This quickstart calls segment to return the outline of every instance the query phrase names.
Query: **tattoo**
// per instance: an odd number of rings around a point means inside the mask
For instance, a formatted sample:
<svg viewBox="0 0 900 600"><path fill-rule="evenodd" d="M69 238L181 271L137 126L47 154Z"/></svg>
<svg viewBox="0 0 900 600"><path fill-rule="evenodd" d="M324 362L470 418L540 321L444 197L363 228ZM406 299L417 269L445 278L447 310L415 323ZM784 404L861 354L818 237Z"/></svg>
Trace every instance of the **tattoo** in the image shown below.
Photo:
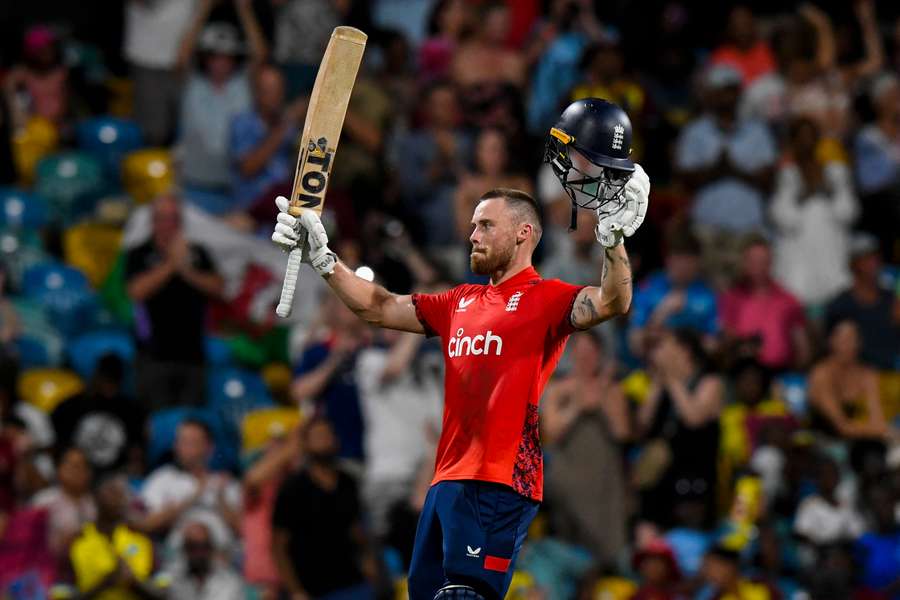
<svg viewBox="0 0 900 600"><path fill-rule="evenodd" d="M573 308L570 319L572 325L578 328L585 326L589 326L599 320L599 315L589 295L585 294L581 301L576 304Z"/></svg>
<svg viewBox="0 0 900 600"><path fill-rule="evenodd" d="M609 263L608 259L604 259L603 266L602 264L601 281L600 279L602 285L606 278L608 273Z"/></svg>

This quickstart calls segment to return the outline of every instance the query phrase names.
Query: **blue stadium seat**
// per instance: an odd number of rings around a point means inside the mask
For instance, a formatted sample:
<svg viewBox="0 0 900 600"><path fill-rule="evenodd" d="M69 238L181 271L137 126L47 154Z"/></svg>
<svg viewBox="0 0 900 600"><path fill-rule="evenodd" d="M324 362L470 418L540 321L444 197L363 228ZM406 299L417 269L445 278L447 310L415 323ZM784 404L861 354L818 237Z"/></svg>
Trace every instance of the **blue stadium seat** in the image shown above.
<svg viewBox="0 0 900 600"><path fill-rule="evenodd" d="M38 195L30 193L11 187L0 187L0 226L11 228L37 229L42 227L47 223L49 216L49 208L46 200Z"/></svg>
<svg viewBox="0 0 900 600"><path fill-rule="evenodd" d="M0 229L0 258L6 268L8 277L7 284L7 289L12 289L18 291L21 287L24 273L33 266L37 264L47 262L50 258L44 250L42 244L42 240L37 230L30 230L6 227Z"/></svg>
<svg viewBox="0 0 900 600"><path fill-rule="evenodd" d="M19 365L24 369L29 369L37 367L43 367L51 365L50 353L48 347L41 339L28 335L17 338L14 342L14 347L18 357Z"/></svg>
<svg viewBox="0 0 900 600"><path fill-rule="evenodd" d="M22 288L24 296L40 305L44 311L49 323L67 338L71 338L88 330L96 325L100 307L97 295L90 289L86 277L78 270L58 262L48 261L29 268L23 275Z"/></svg>
<svg viewBox="0 0 900 600"><path fill-rule="evenodd" d="M115 354L127 365L133 361L135 354L134 343L131 336L126 332L115 330L100 330L86 333L73 340L68 346L69 360L74 370L84 379L90 379L93 374L97 361L106 354Z"/></svg>
<svg viewBox="0 0 900 600"><path fill-rule="evenodd" d="M140 127L135 122L120 118L108 116L99 116L81 122L77 127L78 146L96 157L102 162L107 173L112 178L118 177L120 164L123 156L128 153L141 147L143 143Z"/></svg>
<svg viewBox="0 0 900 600"><path fill-rule="evenodd" d="M205 352L207 363L212 366L221 366L231 364L231 351L226 341L221 338L213 336L207 336L205 339Z"/></svg>
<svg viewBox="0 0 900 600"><path fill-rule="evenodd" d="M111 187L106 177L102 163L96 157L84 152L66 152L51 155L41 160L37 167L36 173L35 192L47 199L50 209L50 217L61 222L71 223L92 214L99 199L109 192Z"/></svg>
<svg viewBox="0 0 900 600"><path fill-rule="evenodd" d="M789 412L796 417L802 419L807 415L808 409L808 382L806 373L790 372L782 375L777 378L775 382L781 391L782 398L787 405Z"/></svg>
<svg viewBox="0 0 900 600"><path fill-rule="evenodd" d="M272 407L274 403L262 378L256 373L235 368L221 367L210 369L207 380L207 410L216 418L216 425L226 438L227 442L226 446L229 451L233 449L236 461L241 443L241 425L245 416L256 409Z"/></svg>
<svg viewBox="0 0 900 600"><path fill-rule="evenodd" d="M56 261L47 261L30 267L23 275L22 292L25 296L38 298L46 294L50 294L62 291L84 291L89 290L88 280L83 273L72 267Z"/></svg>

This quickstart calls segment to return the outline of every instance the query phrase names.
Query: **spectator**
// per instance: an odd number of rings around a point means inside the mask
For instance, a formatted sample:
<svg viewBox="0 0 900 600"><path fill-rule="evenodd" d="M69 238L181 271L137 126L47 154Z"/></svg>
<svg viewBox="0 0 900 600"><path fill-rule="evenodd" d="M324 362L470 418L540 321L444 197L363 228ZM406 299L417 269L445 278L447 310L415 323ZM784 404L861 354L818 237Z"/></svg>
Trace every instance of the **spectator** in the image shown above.
<svg viewBox="0 0 900 600"><path fill-rule="evenodd" d="M680 576L680 572L673 551L663 539L653 539L635 552L632 561L632 569L640 575L640 586L629 600L677 600L686 596L677 592Z"/></svg>
<svg viewBox="0 0 900 600"><path fill-rule="evenodd" d="M826 433L849 441L852 465L863 476L873 467L867 466L870 456L877 460L877 465L883 466L885 443L897 438L900 434L886 419L883 411L877 371L859 361L860 345L859 329L852 321L844 320L836 323L831 330L829 341L830 353L812 369L809 379L809 398L814 417L814 425Z"/></svg>
<svg viewBox="0 0 900 600"><path fill-rule="evenodd" d="M352 3L339 0L271 0L275 8L274 58L283 68L287 85L286 92L289 99L310 94L321 59L334 28L340 25Z"/></svg>
<svg viewBox="0 0 900 600"><path fill-rule="evenodd" d="M850 320L856 323L861 338L860 357L862 361L884 372L896 368L900 345L900 298L880 286L882 264L877 242L873 236L861 232L853 237L850 244L850 268L853 279L850 287L835 297L826 307L825 314L826 326L830 328L840 320Z"/></svg>
<svg viewBox="0 0 900 600"><path fill-rule="evenodd" d="M128 294L137 305L135 322L139 353L136 376L136 392L139 403L147 409L170 405L200 405L205 400L204 335L205 312L209 299L219 297L223 289L223 281L216 272L208 254L204 248L192 244L185 238L182 227L182 210L180 200L172 195L160 197L153 205L152 239L128 252L125 267Z"/></svg>
<svg viewBox="0 0 900 600"><path fill-rule="evenodd" d="M265 599L277 598L281 584L277 568L271 551L273 538L272 517L278 492L284 480L300 467L302 456L302 429L297 427L286 435L271 438L259 457L246 471L243 478L243 504L241 532L244 543L244 579L258 590L261 597Z"/></svg>
<svg viewBox="0 0 900 600"><path fill-rule="evenodd" d="M87 390L63 401L50 413L57 441L61 447L74 446L81 450L94 468L101 471L123 469L129 462L141 459L145 440L144 435L145 417L144 410L123 393L125 366L116 354L106 354L98 361L91 381Z"/></svg>
<svg viewBox="0 0 900 600"><path fill-rule="evenodd" d="M462 113L468 124L478 127L499 127L509 134L516 133L521 91L526 83L526 65L520 54L506 47L505 43L509 33L509 8L503 2L490 2L481 5L477 31L459 47L455 54L450 73L460 93Z"/></svg>
<svg viewBox="0 0 900 600"><path fill-rule="evenodd" d="M810 341L806 332L803 308L797 300L774 280L771 274L771 248L767 240L760 236L751 236L745 243L742 255L741 278L719 299L723 331L726 342L739 346L749 344L751 353L767 368L777 371L793 368L801 368L808 363L811 354Z"/></svg>
<svg viewBox="0 0 900 600"><path fill-rule="evenodd" d="M175 130L181 94L181 72L188 62L191 53L182 51L181 46L196 11L201 9L200 0L160 0L152 2L141 0L127 0L125 7L124 55L131 67L131 78L134 83L134 116L143 131L145 141L152 146L160 146L170 142Z"/></svg>
<svg viewBox="0 0 900 600"><path fill-rule="evenodd" d="M758 24L750 6L743 4L738 4L732 8L729 14L726 29L724 43L714 50L710 58L711 65L728 65L740 71L744 87L748 86L761 77L775 70L775 59L767 41L760 36Z"/></svg>
<svg viewBox="0 0 900 600"><path fill-rule="evenodd" d="M265 57L267 48L250 1L236 0L240 22L249 44L250 68L241 68L238 61L242 49L238 33L230 23L214 22L204 25L213 4L206 0L196 15L194 24L184 43L190 48L196 46L198 53L198 70L188 78L181 104L181 123L178 147L181 179L187 198L198 203L200 207L215 214L228 213L231 205L231 169L229 163L228 128L233 117L251 108L251 96L249 74Z"/></svg>
<svg viewBox="0 0 900 600"><path fill-rule="evenodd" d="M109 474L96 481L94 496L97 512L96 521L87 524L72 544L70 554L71 568L80 597L110 600L133 598L156 600L163 598L165 594L149 580L155 563L152 541L129 526L126 517L128 490L124 477L114 474Z"/></svg>
<svg viewBox="0 0 900 600"><path fill-rule="evenodd" d="M246 211L263 198L269 204L273 195L290 195L290 186L293 179L296 160L295 146L298 126L306 111L306 98L302 97L289 105L285 105L285 80L276 67L265 65L256 70L253 79L253 94L254 108L237 115L231 121L229 137L233 176L233 208L238 211Z"/></svg>
<svg viewBox="0 0 900 600"><path fill-rule="evenodd" d="M36 25L25 31L23 52L24 64L13 69L7 76L4 83L8 94L17 101L24 100L22 106L14 106L13 110L21 113L14 120L23 126L26 119L33 116L45 119L58 128L62 128L70 115L70 96L69 71L64 63L60 41L56 33L47 25Z"/></svg>
<svg viewBox="0 0 900 600"><path fill-rule="evenodd" d="M338 599L364 600L375 597L366 579L374 576L374 565L361 524L361 509L356 485L352 478L336 466L337 439L329 421L315 417L307 423L304 435L304 446L308 460L304 469L285 480L279 492L273 516L274 535L273 552L285 590L294 599L318 598L323 600Z"/></svg>
<svg viewBox="0 0 900 600"><path fill-rule="evenodd" d="M719 330L716 298L714 293L700 277L700 244L696 237L684 230L673 235L669 240L665 261L665 270L648 276L635 290L630 321L629 343L634 354L643 357L664 328L689 328L705 336L705 344L711 344L714 336Z"/></svg>
<svg viewBox="0 0 900 600"><path fill-rule="evenodd" d="M389 162L397 179L404 206L417 220L426 236L420 241L424 247L437 252L457 242L453 196L453 191L464 170L464 166L471 153L472 140L460 129L461 117L455 90L447 81L436 81L423 92L423 118L421 128L399 134L396 140L390 144Z"/></svg>
<svg viewBox="0 0 900 600"><path fill-rule="evenodd" d="M818 460L816 486L816 493L805 498L799 505L794 522L794 531L799 537L816 546L856 540L864 531L864 523L861 515L857 512L849 495L838 490L841 479L838 465L833 459L823 456Z"/></svg>
<svg viewBox="0 0 900 600"><path fill-rule="evenodd" d="M622 467L624 458L622 446L632 435L627 403L621 388L615 379L615 363L610 356L606 356L596 332L583 332L573 338L571 373L548 384L542 407L542 436L549 454L546 491L548 503L553 507L550 518L556 535L569 543L583 546L589 550L598 564L612 564L625 549L627 542L626 524L628 516L626 480Z"/></svg>
<svg viewBox="0 0 900 600"><path fill-rule="evenodd" d="M821 139L817 125L811 119L800 118L791 122L785 162L780 166L771 207L771 218L777 230L775 246L775 272L778 278L805 305L820 306L849 284L850 274L847 266L849 247L849 228L858 215L859 207L853 188L852 177L845 163L835 160L823 162L816 155L816 149Z"/></svg>
<svg viewBox="0 0 900 600"><path fill-rule="evenodd" d="M723 384L719 376L709 370L699 336L689 330L680 329L663 334L650 354L652 381L649 396L640 407L637 419L638 430L647 446L654 445L667 456L653 486L645 492L642 512L648 520L665 525L671 524L672 510L679 496L693 490L705 505L705 522L710 523L714 516L719 430L718 421L723 401Z"/></svg>
<svg viewBox="0 0 900 600"><path fill-rule="evenodd" d="M600 255L593 226L596 222L596 218L590 211L577 211L577 229L571 233L560 236L552 251L547 253L541 267L542 277L549 279L560 279L564 281L579 281L599 284L602 273L603 259Z"/></svg>
<svg viewBox="0 0 900 600"><path fill-rule="evenodd" d="M392 506L405 500L410 494L419 465L426 459L427 436L440 431L442 415L440 367L421 354L423 336L382 329L380 341L360 350L356 366L355 377L358 384L364 424L365 463L363 495L373 534L380 539L387 533L387 516Z"/></svg>
<svg viewBox="0 0 900 600"><path fill-rule="evenodd" d="M898 598L897 586L900 581L900 525L896 516L896 491L884 485L873 485L866 492L866 503L869 508L872 526L869 532L862 535L856 542L856 552L859 557L862 574L861 580L868 588L883 592L892 600Z"/></svg>
<svg viewBox="0 0 900 600"><path fill-rule="evenodd" d="M311 339L304 349L294 373L295 378L291 385L291 396L303 409L310 408L313 413L324 415L332 425L339 441L339 456L361 464L364 456L363 439L363 420L359 395L359 387L354 375L358 352L368 341L368 333L363 322L333 296L329 295L323 302L322 322L326 328L322 339Z"/></svg>
<svg viewBox="0 0 900 600"><path fill-rule="evenodd" d="M449 76L454 54L460 43L469 32L473 25L473 15L470 7L465 0L441 0L433 5L428 21L428 37L419 48L418 61L420 79L426 82L444 79Z"/></svg>
<svg viewBox="0 0 900 600"><path fill-rule="evenodd" d="M894 73L883 73L873 80L869 92L875 115L874 120L862 127L854 142L855 171L863 201L862 208L861 226L876 233L885 249L896 259L900 251L894 246L896 234L894 225L900 217L897 206L900 195L900 115L900 81Z"/></svg>
<svg viewBox="0 0 900 600"><path fill-rule="evenodd" d="M36 494L32 501L33 506L47 509L49 521L49 547L56 557L67 556L70 544L81 531L84 525L95 520L97 516L94 499L91 493L92 473L90 464L85 453L77 447L69 447L61 452L57 464L57 485L45 489Z"/></svg>
<svg viewBox="0 0 900 600"><path fill-rule="evenodd" d="M717 545L706 554L703 566L703 580L707 587L698 597L711 600L728 600L732 598L753 598L761 600L777 600L780 595L766 583L754 581L742 576L740 568L740 558L736 551Z"/></svg>
<svg viewBox="0 0 900 600"><path fill-rule="evenodd" d="M203 421L187 419L178 426L174 447L174 464L162 466L150 473L142 487L141 498L147 512L140 521L140 529L148 534L161 535L170 531L177 532L193 519L202 519L211 526L213 535L219 540L231 540L231 532L239 529L241 501L240 487L228 473L212 471L208 466L213 450L213 438L208 426Z"/></svg>
<svg viewBox="0 0 900 600"><path fill-rule="evenodd" d="M181 556L178 564L173 573L167 594L168 600L242 600L246 597L243 582L230 565L219 556L212 534L203 522L192 522L186 525L182 533Z"/></svg>
<svg viewBox="0 0 900 600"><path fill-rule="evenodd" d="M734 234L761 229L764 223L764 199L769 192L771 170L777 158L775 142L765 123L741 118L737 113L737 105L740 94L741 73L728 65L715 65L708 68L703 77L707 111L686 125L680 135L675 152L675 164L687 183L695 192L691 214L694 224L703 235L708 245L713 244L719 253L727 247L719 247L713 240L721 238L726 244L734 239Z"/></svg>
<svg viewBox="0 0 900 600"><path fill-rule="evenodd" d="M8 296L9 274L5 264L0 264L0 355L7 355L14 352L13 342L18 338L21 333L21 324L15 307Z"/></svg>

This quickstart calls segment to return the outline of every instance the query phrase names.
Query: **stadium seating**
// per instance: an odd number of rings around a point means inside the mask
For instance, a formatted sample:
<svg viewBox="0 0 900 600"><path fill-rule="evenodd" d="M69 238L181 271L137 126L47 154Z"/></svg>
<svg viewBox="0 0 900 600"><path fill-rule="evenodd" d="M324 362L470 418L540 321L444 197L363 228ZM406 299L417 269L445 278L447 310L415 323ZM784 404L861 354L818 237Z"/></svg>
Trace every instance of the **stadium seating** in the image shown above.
<svg viewBox="0 0 900 600"><path fill-rule="evenodd" d="M62 369L44 368L36 368L27 370L21 374L18 384L18 392L21 398L47 413L51 413L60 402L80 392L85 388L83 382L74 372Z"/></svg>
<svg viewBox="0 0 900 600"><path fill-rule="evenodd" d="M59 332L68 338L81 334L97 324L100 305L97 296L91 289L84 274L72 267L51 261L32 266L24 273L22 285L24 296L40 305L45 312L48 319Z"/></svg>
<svg viewBox="0 0 900 600"><path fill-rule="evenodd" d="M44 158L56 150L59 142L59 136L56 126L46 119L38 116L32 116L27 122L15 135L13 141L13 153L20 184L31 185L34 181L37 164Z"/></svg>
<svg viewBox="0 0 900 600"><path fill-rule="evenodd" d="M45 199L35 194L9 187L0 187L0 226L12 229L38 229L46 225L49 217L49 208Z"/></svg>
<svg viewBox="0 0 900 600"><path fill-rule="evenodd" d="M120 118L108 116L98 116L82 122L77 126L77 135L79 147L97 157L103 164L108 176L114 179L119 177L119 166L123 157L128 153L141 147L143 143L140 129L136 122Z"/></svg>
<svg viewBox="0 0 900 600"><path fill-rule="evenodd" d="M148 203L161 194L171 189L174 184L174 173L171 155L169 151L164 149L141 149L127 154L123 159L121 165L121 173L123 186L128 194L138 203Z"/></svg>
<svg viewBox="0 0 900 600"><path fill-rule="evenodd" d="M99 198L111 190L106 178L102 164L99 160L88 153L75 151L50 155L37 164L35 191L46 198L50 205L52 218L63 223L73 223L87 216L91 215Z"/></svg>
<svg viewBox="0 0 900 600"><path fill-rule="evenodd" d="M264 408L253 410L244 415L241 426L242 453L247 454L261 449L269 439L286 434L300 423L301 419L299 411L295 408L277 407L273 408Z"/></svg>
<svg viewBox="0 0 900 600"><path fill-rule="evenodd" d="M105 280L114 266L121 243L122 232L118 228L91 222L84 222L68 228L65 232L63 238L63 246L66 262L82 271L87 277L93 287L98 288Z"/></svg>
<svg viewBox="0 0 900 600"><path fill-rule="evenodd" d="M82 377L87 380L92 376L97 362L101 357L107 354L115 354L127 365L131 364L134 359L135 353L134 343L130 334L117 330L98 330L86 333L72 340L68 345L68 357L73 369Z"/></svg>

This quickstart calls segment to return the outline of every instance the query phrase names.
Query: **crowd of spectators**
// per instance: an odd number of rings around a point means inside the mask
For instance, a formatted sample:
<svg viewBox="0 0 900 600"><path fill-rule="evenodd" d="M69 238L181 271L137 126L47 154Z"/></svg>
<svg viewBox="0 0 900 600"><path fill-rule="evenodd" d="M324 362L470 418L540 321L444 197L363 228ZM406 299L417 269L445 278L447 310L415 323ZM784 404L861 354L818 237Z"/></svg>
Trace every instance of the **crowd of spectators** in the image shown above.
<svg viewBox="0 0 900 600"><path fill-rule="evenodd" d="M653 181L648 221L627 244L635 272L635 296L628 316L575 335L542 401L542 437L547 466L545 500L520 558L510 595L518 599L893 600L900 598L900 10L887 1L698 3L669 0L605 3L588 0L127 0L121 3L84 2L50 13L19 3L5 10L0 65L0 598L235 600L400 598L442 422L442 355L439 340L372 328L356 318L309 272L303 273L293 321L273 318L285 258L269 244L276 195L289 193L309 93L332 28L345 23L366 30L370 40L346 118L323 217L341 260L399 293L484 281L467 270L470 215L479 196L490 187L513 187L535 194L543 208L545 234L536 259L542 276L598 284L603 264L588 211L569 232L570 201L542 160L546 132L572 100L601 96L625 107L635 128L634 156Z"/></svg>

